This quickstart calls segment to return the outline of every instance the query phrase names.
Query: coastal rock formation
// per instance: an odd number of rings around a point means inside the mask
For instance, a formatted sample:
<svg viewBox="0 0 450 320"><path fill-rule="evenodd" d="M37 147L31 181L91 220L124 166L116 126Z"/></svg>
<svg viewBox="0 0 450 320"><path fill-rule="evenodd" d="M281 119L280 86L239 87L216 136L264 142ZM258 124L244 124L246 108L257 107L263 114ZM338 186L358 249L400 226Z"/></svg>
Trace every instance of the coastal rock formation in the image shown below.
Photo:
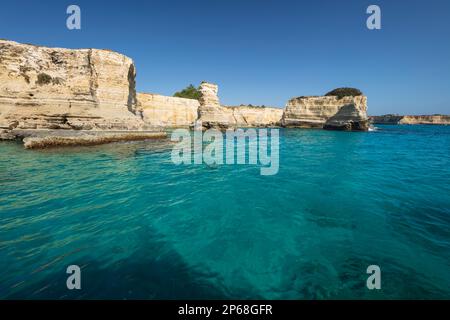
<svg viewBox="0 0 450 320"><path fill-rule="evenodd" d="M331 130L357 131L365 131L369 130L369 121L364 103L358 106L355 104L349 104L344 106L333 116L327 120L324 126L324 129Z"/></svg>
<svg viewBox="0 0 450 320"><path fill-rule="evenodd" d="M281 118L283 113L282 109L276 108L245 106L230 107L228 106L221 106L218 97L218 86L207 82L202 82L199 89L201 94L199 111L199 117L196 123L196 128L206 129L211 128L225 129L231 127L263 127L276 126L280 125Z"/></svg>
<svg viewBox="0 0 450 320"><path fill-rule="evenodd" d="M198 130L201 126L204 129L214 128L225 129L236 124L236 120L233 116L232 112L226 108L221 106L219 101L218 94L218 86L215 84L205 82L201 82L199 89L200 93L200 97L199 101L200 105L198 112L199 116L197 120L195 126Z"/></svg>
<svg viewBox="0 0 450 320"><path fill-rule="evenodd" d="M450 115L404 115L406 116L388 114L388 115L377 116L373 116L369 117L371 122L375 124L419 124L450 125Z"/></svg>
<svg viewBox="0 0 450 320"><path fill-rule="evenodd" d="M137 109L142 115L144 122L149 125L155 127L189 127L194 125L194 123L198 116L198 109L200 104L197 100L191 99L172 97L164 96L155 94L139 93L137 95L138 104Z"/></svg>
<svg viewBox="0 0 450 320"><path fill-rule="evenodd" d="M113 142L128 141L135 141L153 139L158 139L167 137L167 134L163 132L118 132L106 131L98 132L94 131L82 132L76 132L78 134L62 135L60 129L58 134L47 134L43 136L32 136L23 138L25 149L38 149L55 147L76 146L87 146L104 144Z"/></svg>
<svg viewBox="0 0 450 320"><path fill-rule="evenodd" d="M309 128L322 128L342 130L367 130L368 126L367 109L367 98L364 96L346 96L340 98L336 96L313 96L311 97L300 97L289 100L286 106L281 123L286 127Z"/></svg>
<svg viewBox="0 0 450 320"><path fill-rule="evenodd" d="M106 50L88 49L75 50L58 48L51 48L22 44L10 41L0 40L0 129L61 129L84 130L141 130L145 128L145 124L141 118L135 115L136 105L135 78L135 67L131 59L121 54Z"/></svg>
<svg viewBox="0 0 450 320"><path fill-rule="evenodd" d="M80 138L74 132L101 131L142 131L157 127L194 127L198 129L216 128L221 129L241 127L265 127L278 126L335 129L340 130L367 130L366 97L351 88L340 88L323 97L301 97L289 100L285 110L277 108L246 106L229 107L221 105L218 96L218 86L212 83L202 82L199 88L200 96L199 100L163 96L154 94L136 93L135 86L136 71L132 60L124 55L107 50L50 48L0 40L0 139L24 138L23 131L29 137L37 137L29 132L38 132L41 140L40 131L65 131L73 135L74 139L68 138L60 139L58 135L46 133L52 137L35 145L50 144L57 140L69 144L79 141L89 144L93 141L106 141L110 138ZM135 134L127 137L135 140L142 135ZM413 122L414 119L403 117L401 121Z"/></svg>

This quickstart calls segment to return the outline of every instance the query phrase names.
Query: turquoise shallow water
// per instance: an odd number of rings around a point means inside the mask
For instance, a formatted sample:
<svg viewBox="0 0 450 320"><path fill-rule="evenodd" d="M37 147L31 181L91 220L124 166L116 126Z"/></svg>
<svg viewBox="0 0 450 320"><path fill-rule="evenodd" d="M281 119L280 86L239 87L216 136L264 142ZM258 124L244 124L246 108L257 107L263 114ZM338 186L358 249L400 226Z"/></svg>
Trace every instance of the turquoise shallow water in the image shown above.
<svg viewBox="0 0 450 320"><path fill-rule="evenodd" d="M141 299L210 298L325 299L352 298L364 299L421 298L450 298L450 126L379 126L379 131L354 133L313 130L280 130L280 169L276 176L260 176L258 166L241 165L210 167L203 165L176 166L170 161L171 144L166 142L123 143L92 147L30 151L15 143L0 143L0 298L90 298ZM82 291L66 290L66 266L77 263L82 269ZM366 289L366 269L371 263L381 267L382 290Z"/></svg>

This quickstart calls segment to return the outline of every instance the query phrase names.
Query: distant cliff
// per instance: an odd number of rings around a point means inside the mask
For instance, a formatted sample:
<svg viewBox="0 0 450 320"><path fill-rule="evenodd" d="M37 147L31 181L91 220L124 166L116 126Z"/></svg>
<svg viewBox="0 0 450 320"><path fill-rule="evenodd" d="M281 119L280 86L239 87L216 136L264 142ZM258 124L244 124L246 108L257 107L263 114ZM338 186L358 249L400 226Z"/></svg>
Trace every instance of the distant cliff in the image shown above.
<svg viewBox="0 0 450 320"><path fill-rule="evenodd" d="M375 116L370 116L369 119L372 123L377 124L419 124L442 125L450 125L450 115L397 115L387 114L389 115Z"/></svg>

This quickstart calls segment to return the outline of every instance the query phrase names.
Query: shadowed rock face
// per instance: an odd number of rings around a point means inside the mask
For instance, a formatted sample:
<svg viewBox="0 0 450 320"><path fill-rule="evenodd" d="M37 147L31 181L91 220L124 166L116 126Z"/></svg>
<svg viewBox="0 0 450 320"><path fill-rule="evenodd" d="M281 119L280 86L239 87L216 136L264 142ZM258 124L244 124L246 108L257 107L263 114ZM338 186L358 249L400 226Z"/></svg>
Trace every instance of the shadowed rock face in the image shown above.
<svg viewBox="0 0 450 320"><path fill-rule="evenodd" d="M352 97L350 96L339 98L335 96L323 96L319 97L302 97L291 99L286 106L281 123L286 127L311 128L321 128L341 130L368 130L367 107L367 98L364 96L358 96Z"/></svg>
<svg viewBox="0 0 450 320"><path fill-rule="evenodd" d="M135 68L132 60L124 55L106 50L86 49L74 50L58 48L49 48L37 46L20 44L15 42L0 40L0 127L7 129L53 129L98 130L140 130L144 128L145 124L140 117L136 116Z"/></svg>
<svg viewBox="0 0 450 320"><path fill-rule="evenodd" d="M398 124L399 122L403 117L403 116L396 115L390 114L391 115L375 116L370 116L369 119L371 122L377 124L377 123L382 124Z"/></svg>
<svg viewBox="0 0 450 320"><path fill-rule="evenodd" d="M367 131L369 128L369 122L365 108L359 108L354 104L350 104L344 106L333 116L327 120L324 126L324 129L331 130L356 131Z"/></svg>

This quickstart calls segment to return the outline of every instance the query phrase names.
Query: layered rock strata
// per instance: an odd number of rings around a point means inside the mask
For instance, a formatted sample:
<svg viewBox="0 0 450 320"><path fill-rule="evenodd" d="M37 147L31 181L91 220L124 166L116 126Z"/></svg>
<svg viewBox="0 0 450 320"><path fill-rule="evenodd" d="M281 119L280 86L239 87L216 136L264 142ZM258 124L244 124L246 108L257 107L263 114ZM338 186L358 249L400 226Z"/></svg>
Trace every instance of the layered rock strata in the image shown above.
<svg viewBox="0 0 450 320"><path fill-rule="evenodd" d="M367 103L367 98L364 96L348 96L340 98L333 96L315 96L313 97L300 97L289 100L286 106L281 122L282 125L286 127L309 128L321 128L341 130L368 130Z"/></svg>
<svg viewBox="0 0 450 320"><path fill-rule="evenodd" d="M38 46L21 44L10 41L0 40L0 129L6 130L17 129L59 129L92 130L142 130L146 128L144 121L136 114L135 67L131 59L121 54L106 50L88 49L75 50L58 48L50 48Z"/></svg>

